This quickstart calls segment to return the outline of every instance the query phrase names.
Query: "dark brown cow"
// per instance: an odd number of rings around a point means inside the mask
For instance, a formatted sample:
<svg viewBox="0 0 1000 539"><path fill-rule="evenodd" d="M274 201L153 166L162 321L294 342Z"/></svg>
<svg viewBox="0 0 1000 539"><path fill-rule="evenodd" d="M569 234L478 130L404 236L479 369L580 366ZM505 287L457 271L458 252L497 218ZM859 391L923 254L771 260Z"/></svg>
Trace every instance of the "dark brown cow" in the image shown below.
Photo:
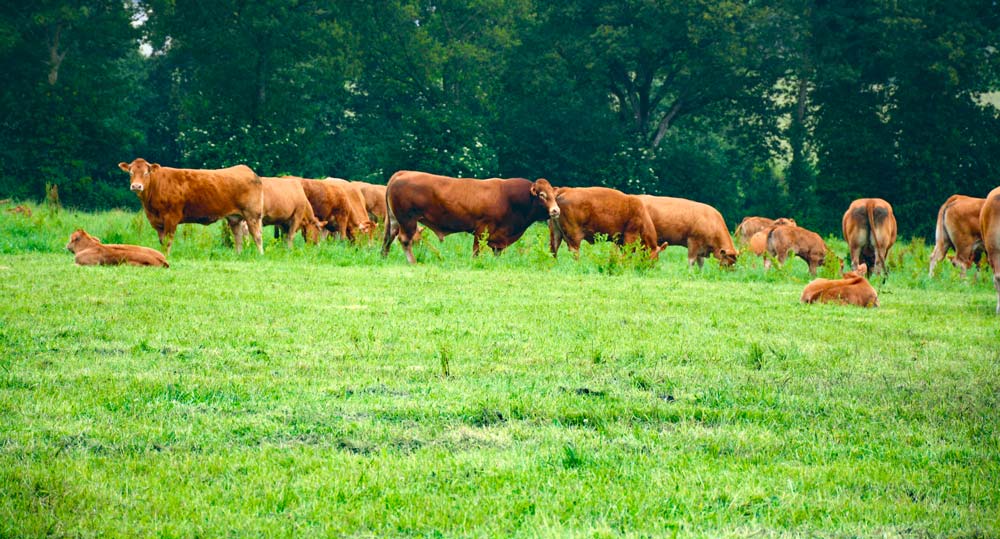
<svg viewBox="0 0 1000 539"><path fill-rule="evenodd" d="M709 255L715 256L722 266L731 266L736 260L738 254L721 213L709 205L681 198L639 195L654 225L657 236L656 243L687 247L689 265L703 266L704 260Z"/></svg>
<svg viewBox="0 0 1000 539"><path fill-rule="evenodd" d="M284 234L289 248L293 246L295 234L301 229L303 233L303 237L307 243L318 243L321 229L326 226L326 222L316 218L312 207L298 178L290 177L275 178L271 177L262 177L264 192L264 214L262 220L263 225L273 225Z"/></svg>
<svg viewBox="0 0 1000 539"><path fill-rule="evenodd" d="M371 225L369 221L361 217L362 212L357 211L356 204L351 197L351 192L338 182L312 179L297 178L301 184L317 219L327 223L321 236L325 238L328 232L336 233L340 237L353 241L358 235L367 232Z"/></svg>
<svg viewBox="0 0 1000 539"><path fill-rule="evenodd" d="M596 234L602 234L619 245L627 245L639 240L649 251L650 258L656 260L662 247L657 242L657 231L641 198L613 189L602 187L571 188L562 187L556 190L556 201L560 211L549 223L551 253L556 257L563 238L573 255L578 257L580 245L584 240L593 244Z"/></svg>
<svg viewBox="0 0 1000 539"><path fill-rule="evenodd" d="M99 239L89 234L82 229L77 229L71 236L66 247L69 251L75 253L75 263L79 265L122 265L170 267L163 254L153 249L141 246L117 244L102 244Z"/></svg>
<svg viewBox="0 0 1000 539"><path fill-rule="evenodd" d="M986 199L970 197L956 194L949 197L939 210L936 227L936 243L930 258L929 275L933 276L935 265L945 257L949 249L955 249L955 254L951 262L960 269L963 276L970 267L975 264L978 257L984 250L979 219L981 211Z"/></svg>
<svg viewBox="0 0 1000 539"><path fill-rule="evenodd" d="M386 186L357 181L350 182L359 187L364 195L366 208L370 219L377 222L384 222L386 218Z"/></svg>
<svg viewBox="0 0 1000 539"><path fill-rule="evenodd" d="M877 198L865 198L853 201L845 213L842 220L843 234L849 246L852 268L858 268L863 261L870 273L887 273L886 264L886 256L896 240L896 222L891 206L887 201Z"/></svg>
<svg viewBox="0 0 1000 539"><path fill-rule="evenodd" d="M789 225L796 226L794 219L788 218L778 218L776 221L765 217L752 216L745 217L737 227L734 235L744 244L748 243L751 238L757 233L774 226L783 225Z"/></svg>
<svg viewBox="0 0 1000 539"><path fill-rule="evenodd" d="M878 307L879 303L876 290L870 284L863 275L867 270L866 264L862 263L858 269L844 274L842 279L831 280L825 279L817 279L809 283L805 288L800 299L804 303L820 302L827 303L836 303L866 307Z"/></svg>
<svg viewBox="0 0 1000 539"><path fill-rule="evenodd" d="M336 183L343 189L347 195L349 214L349 221L352 229L360 234L367 236L369 240L373 239L377 225L375 221L370 220L365 196L362 187L355 182L351 182L340 178L326 177L325 181Z"/></svg>
<svg viewBox="0 0 1000 539"><path fill-rule="evenodd" d="M818 266L823 265L829 250L819 235L801 227L789 225L779 225L770 229L767 238L767 252L781 264L785 262L790 252L805 260L812 275L816 275ZM765 267L770 268L770 260L765 260Z"/></svg>
<svg viewBox="0 0 1000 539"><path fill-rule="evenodd" d="M487 245L497 254L519 239L531 224L560 214L555 201L555 192L547 180L539 179L534 182L522 178L504 179L483 179L455 178L414 171L397 171L388 182L386 194L387 206L387 222L383 244L383 256L387 256L393 240L398 237L409 262L416 263L412 251L412 243L418 230L418 223L422 223L441 238L448 234L466 232L473 234L473 254L478 256L480 240L485 233Z"/></svg>
<svg viewBox="0 0 1000 539"><path fill-rule="evenodd" d="M236 252L241 252L243 234L240 221L245 220L259 252L263 253L261 234L263 207L263 189L261 180L249 167L242 165L216 170L178 169L166 167L138 158L131 163L119 163L119 167L130 174L131 181L130 188L140 199L149 222L158 233L161 245L165 245L165 252L169 256L176 227L181 223L209 224L226 217L236 240Z"/></svg>
<svg viewBox="0 0 1000 539"><path fill-rule="evenodd" d="M987 197L980 214L980 229L988 259L993 271L993 277L995 288L997 292L997 303L996 314L1000 316L1000 187L992 190Z"/></svg>

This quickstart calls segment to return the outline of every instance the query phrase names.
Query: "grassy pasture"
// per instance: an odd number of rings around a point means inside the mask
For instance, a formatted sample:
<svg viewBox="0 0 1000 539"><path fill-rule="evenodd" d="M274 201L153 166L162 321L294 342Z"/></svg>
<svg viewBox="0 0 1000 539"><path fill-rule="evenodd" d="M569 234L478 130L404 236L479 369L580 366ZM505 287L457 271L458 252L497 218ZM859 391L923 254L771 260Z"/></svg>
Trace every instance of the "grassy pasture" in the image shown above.
<svg viewBox="0 0 1000 539"><path fill-rule="evenodd" d="M140 213L50 213L36 206L33 218L0 214L0 537L69 536L697 536L948 536L1000 536L1000 321L992 315L996 298L990 280L962 281L947 262L933 280L926 276L928 248L919 241L896 244L877 310L797 303L809 275L800 260L766 274L754 258L742 257L734 271L722 271L710 260L702 271L687 269L684 249L670 247L654 268L620 256L609 245L585 246L581 260L547 256L547 230L537 225L503 256L471 259L469 235L430 240L415 250L422 264L408 267L398 245L384 261L375 246L333 244L289 250L270 240L263 258L250 249L238 256L221 246L221 226L182 225L168 269L75 267L63 246L78 225L105 240L156 246L156 236Z"/></svg>

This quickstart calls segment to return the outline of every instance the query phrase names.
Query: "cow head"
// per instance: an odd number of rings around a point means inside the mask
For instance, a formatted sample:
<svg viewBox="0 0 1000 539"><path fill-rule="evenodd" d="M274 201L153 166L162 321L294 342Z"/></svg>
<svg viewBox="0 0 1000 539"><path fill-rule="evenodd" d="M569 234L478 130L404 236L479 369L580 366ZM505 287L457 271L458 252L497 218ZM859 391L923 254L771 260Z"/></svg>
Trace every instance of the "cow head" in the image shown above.
<svg viewBox="0 0 1000 539"><path fill-rule="evenodd" d="M123 162L118 165L120 169L130 174L130 190L134 192L138 195L147 187L151 174L155 173L161 166L155 163L150 163L142 158L136 158L132 163L128 164Z"/></svg>
<svg viewBox="0 0 1000 539"><path fill-rule="evenodd" d="M560 209L556 201L556 194L554 189L548 181L543 178L538 178L532 185L530 191L531 195L538 198L546 207L548 215L552 218L557 218L560 214Z"/></svg>
<svg viewBox="0 0 1000 539"><path fill-rule="evenodd" d="M733 250L723 248L718 250L718 257L720 266L725 267L730 267L734 265L740 252Z"/></svg>
<svg viewBox="0 0 1000 539"><path fill-rule="evenodd" d="M772 226L786 225L793 226L797 226L795 220L791 218L779 218L775 220Z"/></svg>
<svg viewBox="0 0 1000 539"><path fill-rule="evenodd" d="M66 249L74 253L94 246L100 243L99 239L89 234L82 229L78 229L73 232L66 246Z"/></svg>
<svg viewBox="0 0 1000 539"><path fill-rule="evenodd" d="M302 226L303 236L307 243L318 244L320 239L321 230L329 223L326 221L321 221L314 217L305 219Z"/></svg>

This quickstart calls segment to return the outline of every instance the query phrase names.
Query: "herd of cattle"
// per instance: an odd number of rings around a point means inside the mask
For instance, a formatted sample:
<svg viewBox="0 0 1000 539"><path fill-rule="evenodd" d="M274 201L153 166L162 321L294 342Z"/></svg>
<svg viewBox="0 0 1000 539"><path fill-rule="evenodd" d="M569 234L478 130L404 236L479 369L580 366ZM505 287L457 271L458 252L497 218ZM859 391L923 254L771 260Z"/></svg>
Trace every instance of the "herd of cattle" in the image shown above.
<svg viewBox="0 0 1000 539"><path fill-rule="evenodd" d="M739 255L721 213L709 205L679 198L629 194L603 187L553 187L547 180L454 178L413 171L399 171L383 186L332 178L320 180L293 177L261 178L245 165L217 170L174 169L139 159L118 166L130 175L130 189L136 193L168 257L178 223L209 224L225 218L233 232L237 252L242 248L244 234L249 234L262 254L261 226L272 225L285 234L289 247L299 230L307 242L316 243L332 233L349 240L362 236L373 237L378 220L385 223L382 253L385 257L397 238L410 264L416 261L411 247L425 229L442 239L450 233L473 233L473 253L477 255L483 242L497 254L519 239L534 222L548 221L551 254L556 257L563 240L576 257L582 241L593 242L600 234L621 245L639 242L654 260L667 245L688 247L688 264L702 266L705 258L713 255L722 266L731 266ZM887 273L886 258L896 239L896 222L891 205L881 198L856 199L843 215L843 232L850 249L851 270L841 280L816 279L802 293L802 302L827 301L877 307L877 294L866 279L871 273ZM997 187L985 199L954 195L940 208L929 271L954 248L953 263L965 273L984 252L992 265L1000 315L1000 191ZM791 254L804 259L813 275L831 253L821 237L786 218L746 217L737 228L735 237L769 265L772 258L783 264ZM104 244L79 229L66 247L76 253L77 264L129 264L167 266L166 257L150 248Z"/></svg>

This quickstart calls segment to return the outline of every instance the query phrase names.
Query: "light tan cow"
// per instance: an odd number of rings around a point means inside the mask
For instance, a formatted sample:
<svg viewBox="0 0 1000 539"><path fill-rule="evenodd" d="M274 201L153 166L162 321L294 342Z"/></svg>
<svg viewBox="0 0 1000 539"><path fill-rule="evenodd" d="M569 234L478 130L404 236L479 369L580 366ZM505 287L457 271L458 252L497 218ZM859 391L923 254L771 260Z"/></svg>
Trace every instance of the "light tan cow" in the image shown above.
<svg viewBox="0 0 1000 539"><path fill-rule="evenodd" d="M125 265L170 267L163 254L153 249L141 246L118 244L102 244L100 240L81 229L77 229L70 237L66 247L71 252L75 253L75 263L79 265Z"/></svg>
<svg viewBox="0 0 1000 539"><path fill-rule="evenodd" d="M997 303L996 314L1000 316L1000 187L992 190L987 197L980 214L980 229L988 260L992 268L994 284L997 294Z"/></svg>
<svg viewBox="0 0 1000 539"><path fill-rule="evenodd" d="M968 269L975 264L979 254L983 252L984 248L980 226L980 214L986 199L970 197L956 194L949 197L939 210L936 227L936 243L930 258L929 275L933 277L934 269L937 263L945 257L949 249L955 249L955 254L951 261L965 275Z"/></svg>
<svg viewBox="0 0 1000 539"><path fill-rule="evenodd" d="M858 268L863 261L870 273L886 273L886 260L888 252L896 241L897 227L891 204L881 198L865 198L854 200L844 214L842 221L843 234L849 246L852 268Z"/></svg>
<svg viewBox="0 0 1000 539"><path fill-rule="evenodd" d="M651 218L657 234L656 243L687 247L689 265L702 267L707 256L711 255L718 259L721 266L728 267L735 263L738 254L721 213L712 206L681 198L639 195Z"/></svg>

